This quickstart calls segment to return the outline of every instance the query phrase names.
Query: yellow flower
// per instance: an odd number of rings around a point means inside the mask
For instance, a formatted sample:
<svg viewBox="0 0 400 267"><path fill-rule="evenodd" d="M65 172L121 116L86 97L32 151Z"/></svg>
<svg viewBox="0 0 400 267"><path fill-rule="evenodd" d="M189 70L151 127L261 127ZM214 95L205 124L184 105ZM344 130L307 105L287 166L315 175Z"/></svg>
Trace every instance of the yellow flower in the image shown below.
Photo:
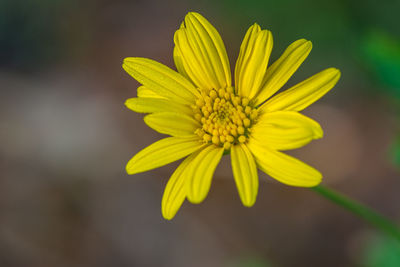
<svg viewBox="0 0 400 267"><path fill-rule="evenodd" d="M258 191L258 179L257 168L284 184L302 187L312 187L318 185L322 178L321 173L304 163L279 151L298 148L324 135L318 122L298 113L327 93L337 82L340 76L339 70L331 68L322 71L283 92L274 95L288 80L306 58L311 50L312 46L311 42L304 39L297 40L288 47L280 58L268 67L273 41L271 32L260 28L257 24L252 25L247 32L241 45L235 69L235 86L232 85L230 66L224 44L217 30L203 17L197 13L189 12L174 36L175 45L173 55L177 72L155 61L144 58L125 58L123 65L124 70L142 84L138 89L138 98L131 98L126 101L126 106L136 112L152 113L144 117L145 123L157 132L171 136L160 140L145 148L134 156L128 163L126 167L128 174L135 174L156 168L186 157L169 179L162 200L162 213L165 219L172 219L186 198L193 203L201 203L208 194L214 172L224 153L230 151L233 174L241 201L246 206L251 207L255 202Z"/></svg>

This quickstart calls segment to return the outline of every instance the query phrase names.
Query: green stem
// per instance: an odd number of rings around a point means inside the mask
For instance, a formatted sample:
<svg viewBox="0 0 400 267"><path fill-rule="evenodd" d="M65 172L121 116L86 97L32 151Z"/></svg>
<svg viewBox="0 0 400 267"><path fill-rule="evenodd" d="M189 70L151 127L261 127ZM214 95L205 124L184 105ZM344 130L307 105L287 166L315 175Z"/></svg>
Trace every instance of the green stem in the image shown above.
<svg viewBox="0 0 400 267"><path fill-rule="evenodd" d="M333 190L320 185L312 188L313 190L329 200L340 206L344 207L346 209L362 218L382 231L388 234L396 239L400 242L400 230L396 224L392 222L388 219L369 208L360 203L345 196Z"/></svg>

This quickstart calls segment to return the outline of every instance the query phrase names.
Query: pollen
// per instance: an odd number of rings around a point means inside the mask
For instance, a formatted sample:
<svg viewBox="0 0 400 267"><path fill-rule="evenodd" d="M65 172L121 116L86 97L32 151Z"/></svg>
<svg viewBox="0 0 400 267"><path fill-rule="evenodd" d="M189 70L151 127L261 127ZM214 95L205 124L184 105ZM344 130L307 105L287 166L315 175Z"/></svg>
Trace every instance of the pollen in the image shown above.
<svg viewBox="0 0 400 267"><path fill-rule="evenodd" d="M256 109L248 98L236 96L232 87L223 89L204 90L193 106L194 117L202 126L194 131L204 143L211 143L217 146L222 147L226 150L230 149L233 144L246 143L252 126L256 122L258 113Z"/></svg>

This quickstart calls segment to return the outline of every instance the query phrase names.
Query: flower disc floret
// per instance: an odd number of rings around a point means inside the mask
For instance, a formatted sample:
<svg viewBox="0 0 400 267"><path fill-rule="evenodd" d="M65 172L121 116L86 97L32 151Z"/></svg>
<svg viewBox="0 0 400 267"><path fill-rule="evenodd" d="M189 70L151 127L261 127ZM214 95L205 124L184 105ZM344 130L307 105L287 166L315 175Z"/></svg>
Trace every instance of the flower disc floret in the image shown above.
<svg viewBox="0 0 400 267"><path fill-rule="evenodd" d="M249 137L251 127L256 121L258 113L256 108L251 104L248 98L235 95L232 86L225 89L213 90L203 90L200 97L196 100L196 104L193 106L194 118L200 122L201 126L195 132L201 139L204 143L212 143L225 149L225 150L229 150L231 146L240 143L246 143Z"/></svg>

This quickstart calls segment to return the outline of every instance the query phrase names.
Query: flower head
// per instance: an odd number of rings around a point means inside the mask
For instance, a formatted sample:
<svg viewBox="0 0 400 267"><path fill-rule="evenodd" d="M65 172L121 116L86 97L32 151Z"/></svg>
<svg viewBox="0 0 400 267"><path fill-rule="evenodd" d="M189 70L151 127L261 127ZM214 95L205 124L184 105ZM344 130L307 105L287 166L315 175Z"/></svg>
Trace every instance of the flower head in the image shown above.
<svg viewBox="0 0 400 267"><path fill-rule="evenodd" d="M287 185L305 187L313 187L321 182L322 176L318 170L280 151L298 148L324 135L320 126L316 121L298 113L327 93L337 82L340 76L339 70L331 68L322 71L302 82L282 92L275 94L288 80L306 58L311 50L312 46L311 42L303 39L297 40L286 49L281 57L270 66L268 64L273 42L271 31L261 29L257 24L252 25L245 35L235 67L234 86L232 82L230 66L224 44L216 29L203 17L197 13L190 12L174 36L175 45L173 54L177 72L153 60L142 58L126 58L122 66L129 74L143 85L138 88L138 97L127 99L126 106L136 112L151 113L144 118L145 123L156 131L171 136L160 140L145 148L134 156L128 163L126 167L128 174L135 174L159 167L180 159L185 158L172 175L167 184L162 201L162 213L165 219L172 219L186 198L193 203L201 203L208 194L215 169L225 152L230 152L233 174L242 203L250 208L255 202L258 190L258 168L275 179Z"/></svg>

